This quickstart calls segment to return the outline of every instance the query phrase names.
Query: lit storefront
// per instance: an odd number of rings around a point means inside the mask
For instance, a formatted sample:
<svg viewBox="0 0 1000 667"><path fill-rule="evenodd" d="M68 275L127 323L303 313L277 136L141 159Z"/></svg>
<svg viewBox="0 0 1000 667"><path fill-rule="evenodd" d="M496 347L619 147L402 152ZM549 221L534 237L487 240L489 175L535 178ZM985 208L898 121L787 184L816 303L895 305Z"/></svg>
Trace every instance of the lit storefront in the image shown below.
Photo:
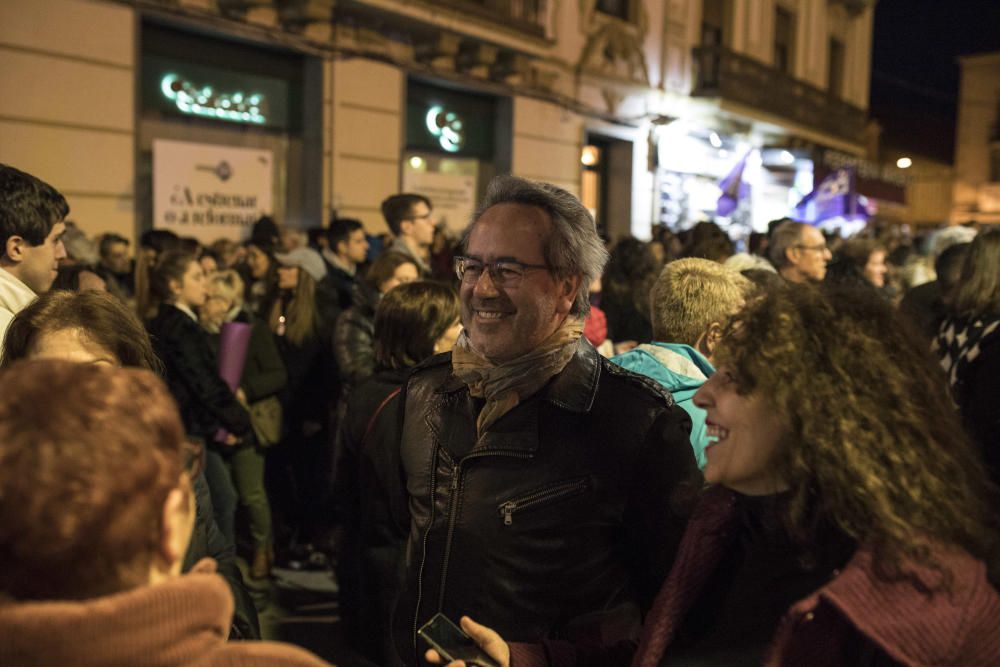
<svg viewBox="0 0 1000 667"><path fill-rule="evenodd" d="M320 198L320 145L304 141L307 134L321 132L318 99L311 99L305 84L309 67L319 67L315 61L301 54L180 30L175 27L146 22L141 27L141 102L137 138L137 165L140 195L137 207L144 227L165 228L206 242L220 237L247 238L252 223L264 213L294 228L322 225L322 202Z"/></svg>
<svg viewBox="0 0 1000 667"><path fill-rule="evenodd" d="M457 233L465 228L478 201L484 193L489 182L495 175L510 171L510 101L502 97L445 87L420 79L410 78L407 84L405 132L405 145L401 161L403 190L423 194L433 201L435 222L443 223L450 232Z"/></svg>
<svg viewBox="0 0 1000 667"><path fill-rule="evenodd" d="M765 231L769 221L787 215L797 202L813 188L813 163L809 156L785 147L753 145L746 136L725 134L688 121L678 120L658 130L656 177L658 200L658 223L676 231L687 229L702 221L715 221L735 239L745 238L752 231ZM722 207L719 200L727 193L732 201L730 206Z"/></svg>

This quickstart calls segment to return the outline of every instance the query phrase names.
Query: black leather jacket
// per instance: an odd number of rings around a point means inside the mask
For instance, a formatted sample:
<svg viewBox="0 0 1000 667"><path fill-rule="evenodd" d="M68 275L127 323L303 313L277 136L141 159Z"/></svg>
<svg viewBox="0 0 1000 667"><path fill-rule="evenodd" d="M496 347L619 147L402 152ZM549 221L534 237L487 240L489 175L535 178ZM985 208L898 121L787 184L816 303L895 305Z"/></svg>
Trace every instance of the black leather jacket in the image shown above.
<svg viewBox="0 0 1000 667"><path fill-rule="evenodd" d="M382 295L374 288L363 281L356 284L353 291L353 305L341 314L335 325L333 348L343 387L345 401L352 389L371 376L375 370L374 344L373 340L375 311Z"/></svg>
<svg viewBox="0 0 1000 667"><path fill-rule="evenodd" d="M416 664L426 647L415 631L438 611L457 621L463 613L497 630L508 642L601 637L607 643L637 637L642 617L670 567L687 520L671 504L676 491L689 488L693 496L701 482L689 441L690 420L658 383L615 366L604 359L584 340L572 360L547 386L501 418L477 440L475 419L482 405L451 372L450 354L440 355L419 367L407 384L401 450L411 515L404 588L394 612L393 629L396 652L406 664Z"/></svg>

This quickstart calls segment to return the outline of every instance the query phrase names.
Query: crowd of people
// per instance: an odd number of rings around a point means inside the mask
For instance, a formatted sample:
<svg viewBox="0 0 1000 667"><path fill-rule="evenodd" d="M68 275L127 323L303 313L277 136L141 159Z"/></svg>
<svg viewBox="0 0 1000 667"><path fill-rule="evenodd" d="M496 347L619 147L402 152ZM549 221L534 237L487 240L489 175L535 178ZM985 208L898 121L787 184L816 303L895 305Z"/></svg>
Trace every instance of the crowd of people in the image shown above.
<svg viewBox="0 0 1000 667"><path fill-rule="evenodd" d="M996 484L1000 475L1000 231L956 225L913 239L895 227L873 225L849 239L786 218L738 243L711 221L678 233L658 228L650 241L604 238L580 200L560 188L511 176L495 178L460 240L433 224L433 203L421 194L392 194L381 207L389 235L377 238L358 220L335 217L321 230L300 231L260 218L245 241L201 242L158 229L142 234L133 257L129 240L114 234L88 236L56 189L30 174L0 164L0 651L0 665L321 665L323 660L297 647L263 641L249 585L267 580L274 565L335 570L344 634L363 663L396 667L450 663L421 639L423 626L440 613L459 623L485 656L500 666L1000 665L1000 607Z"/></svg>

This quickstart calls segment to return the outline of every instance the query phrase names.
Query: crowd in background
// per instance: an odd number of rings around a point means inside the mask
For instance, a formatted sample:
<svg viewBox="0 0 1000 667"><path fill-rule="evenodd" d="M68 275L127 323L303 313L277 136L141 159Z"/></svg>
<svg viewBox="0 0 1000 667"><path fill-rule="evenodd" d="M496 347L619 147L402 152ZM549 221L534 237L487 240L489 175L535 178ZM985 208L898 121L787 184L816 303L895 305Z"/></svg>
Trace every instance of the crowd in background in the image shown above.
<svg viewBox="0 0 1000 667"><path fill-rule="evenodd" d="M82 368L18 365L24 359L60 359L149 371L161 376L179 411L191 481L193 538L178 542L163 571L198 571L203 557L214 557L237 609L225 632L232 638L259 638L256 615L234 558L241 553L251 579L266 580L275 562L298 568L337 568L346 634L377 664L391 664L390 619L409 533L406 480L383 472L397 459L401 424L379 416L405 389L411 369L454 347L461 333L463 280L502 270L464 261L467 245L433 222L433 202L418 194L390 195L381 207L389 232L377 237L358 220L334 216L322 229L298 230L261 217L242 243L222 238L208 244L158 229L143 233L135 246L117 234L101 234L99 221L69 219L55 195L44 190L47 224L24 227L0 200L0 228L32 250L51 243L59 272L15 262L17 285L0 287L5 385L19 389L0 404L0 432L13 439L47 388L66 387L51 418L76 433L92 430L86 410L125 429L178 429L154 407L163 391L144 374L108 376ZM869 363L886 374L886 395L901 399L915 387L927 394L900 407L872 397L884 411L929 411L948 424L951 399L976 454L940 458L930 445L917 452L960 478L950 504L934 520L879 505L899 499L865 478L893 468L860 455L830 488L873 494L870 499L827 498L840 524L815 544L824 571L844 568L868 509L887 522L882 546L897 566L901 556L923 559L928 551L902 538L908 522L986 561L989 520L978 515L987 484L974 470L981 459L991 482L1000 482L1000 231L957 225L913 234L904 226L873 223L850 239L784 218L767 230L736 241L712 221L679 232L657 226L651 240L603 238L608 264L590 283L582 335L606 358L661 385L687 414L692 458L708 482L714 482L706 450L727 434L722 425L730 397L725 382L737 383L742 401L767 390L795 420L797 436L829 445L827 456L843 455L816 415L802 413L788 387L814 400L835 401L836 387L818 393L786 357L800 353L815 382L836 382L830 363L867 382L875 382L853 356L882 355ZM667 609L673 602L648 590L653 617L670 618L677 656L699 656L708 639ZM4 575L3 594L25 599L77 599L105 593L65 581L31 590ZM161 475L105 471L116 502L181 472L172 468ZM893 493L949 493L925 467L911 461L915 488L892 489ZM636 658L656 665L665 650L661 635L643 636ZM746 608L739 596L763 595L733 563L741 590L721 600L738 611ZM773 630L726 618L711 632L752 636ZM899 437L939 436L933 428L893 417ZM15 540L10 498L0 485L3 540ZM238 331L246 332L237 374L225 362ZM887 646L848 643L877 665ZM106 456L140 458L141 441L128 442ZM706 506L729 502L715 494L695 510L692 526L706 520ZM786 462L800 472L824 465L805 455ZM22 174L2 166L0 198ZM676 561L687 568L695 558L686 535ZM790 600L820 584L811 579L789 587ZM676 565L663 589L682 599ZM60 540L58 531L29 542L36 551ZM806 489L794 485L790 503L811 502ZM939 375L919 364L932 353L945 373ZM73 459L50 472L59 476L86 463ZM530 651L510 644L520 663L533 664ZM763 560L775 553L753 544L746 553ZM964 511L964 522L949 533L943 525ZM851 419L880 418L861 406ZM908 386L901 372L919 375L920 383ZM178 498L175 521L187 521ZM39 441L54 441L65 434L53 432ZM800 283L814 290L784 292ZM259 664L279 659L262 652ZM756 414L748 401L740 414ZM874 425L851 423L851 432ZM100 548L125 548L96 540ZM34 522L52 519L41 510Z"/></svg>

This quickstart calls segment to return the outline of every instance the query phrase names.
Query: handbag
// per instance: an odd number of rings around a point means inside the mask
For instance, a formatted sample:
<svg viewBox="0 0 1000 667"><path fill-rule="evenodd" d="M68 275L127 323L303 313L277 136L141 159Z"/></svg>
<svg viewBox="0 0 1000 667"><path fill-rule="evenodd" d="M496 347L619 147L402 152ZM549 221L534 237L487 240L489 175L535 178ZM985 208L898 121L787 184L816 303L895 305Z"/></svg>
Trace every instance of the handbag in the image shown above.
<svg viewBox="0 0 1000 667"><path fill-rule="evenodd" d="M250 421L259 445L263 447L273 446L281 441L283 415L283 411L281 403L276 396L271 396L255 402L249 406Z"/></svg>

